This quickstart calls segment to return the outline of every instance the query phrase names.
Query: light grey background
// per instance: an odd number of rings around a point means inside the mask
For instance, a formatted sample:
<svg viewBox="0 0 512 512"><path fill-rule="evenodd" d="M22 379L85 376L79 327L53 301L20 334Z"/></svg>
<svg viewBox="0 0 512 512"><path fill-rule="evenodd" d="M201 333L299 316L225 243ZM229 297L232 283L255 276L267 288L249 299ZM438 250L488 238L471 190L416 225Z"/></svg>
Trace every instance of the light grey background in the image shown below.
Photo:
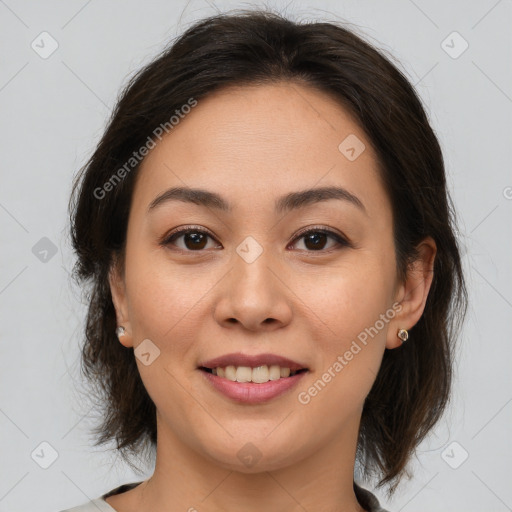
<svg viewBox="0 0 512 512"><path fill-rule="evenodd" d="M0 0L0 110L1 177L0 200L1 245L0 302L1 370L0 407L0 512L52 512L87 501L122 483L142 480L103 451L93 449L87 431L92 415L79 395L79 346L85 309L69 276L73 261L67 231L67 204L72 178L90 155L103 130L121 85L171 39L199 18L216 12L263 3L184 1L43 1ZM453 1L400 0L386 1L323 1L266 2L295 18L344 19L358 27L360 34L395 57L422 97L444 151L450 187L458 213L471 301L458 363L452 407L413 463L414 477L402 485L391 503L377 492L383 504L392 511L512 511L511 442L512 388L510 377L512 292L512 174L510 169L512 140L512 9L511 0ZM51 40L39 34L46 30L58 44L57 50L45 60L31 48L33 40L40 52L51 50ZM42 442L48 442L59 455L47 470L39 467L52 453ZM56 254L46 253L45 236L55 245ZM454 59L466 41L470 47Z"/></svg>

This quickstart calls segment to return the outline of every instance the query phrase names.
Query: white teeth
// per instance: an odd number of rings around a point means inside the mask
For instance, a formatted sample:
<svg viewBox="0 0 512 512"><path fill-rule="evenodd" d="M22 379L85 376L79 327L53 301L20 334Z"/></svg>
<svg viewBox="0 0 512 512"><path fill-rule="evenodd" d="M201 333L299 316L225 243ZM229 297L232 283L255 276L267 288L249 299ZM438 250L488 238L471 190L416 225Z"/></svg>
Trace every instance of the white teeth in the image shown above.
<svg viewBox="0 0 512 512"><path fill-rule="evenodd" d="M289 368L280 368L280 377L287 377L289 376L291 372Z"/></svg>
<svg viewBox="0 0 512 512"><path fill-rule="evenodd" d="M232 381L236 381L236 367L234 366L228 366L226 367L225 368L225 378Z"/></svg>
<svg viewBox="0 0 512 512"><path fill-rule="evenodd" d="M269 368L269 379L272 380L276 380L280 378L281 376L281 371L285 371L286 369L285 368L281 369L278 365L271 365ZM288 370L288 376L289 374L289 368Z"/></svg>
<svg viewBox="0 0 512 512"><path fill-rule="evenodd" d="M276 380L271 378L271 373L269 367L265 365L263 366L256 367L252 369L252 382L257 383L264 383L269 381L270 380Z"/></svg>
<svg viewBox="0 0 512 512"><path fill-rule="evenodd" d="M242 367L242 366L236 368L236 381L239 382L247 382L251 381L252 373L252 369L248 367Z"/></svg>
<svg viewBox="0 0 512 512"><path fill-rule="evenodd" d="M222 367L212 368L212 374L225 378L234 382L242 382L265 383L271 380L276 380L280 378L285 378L295 374L297 371L291 372L290 368L282 367L278 365L271 365L270 367L266 365L260 366L254 368L242 366L236 367L232 365L223 368Z"/></svg>

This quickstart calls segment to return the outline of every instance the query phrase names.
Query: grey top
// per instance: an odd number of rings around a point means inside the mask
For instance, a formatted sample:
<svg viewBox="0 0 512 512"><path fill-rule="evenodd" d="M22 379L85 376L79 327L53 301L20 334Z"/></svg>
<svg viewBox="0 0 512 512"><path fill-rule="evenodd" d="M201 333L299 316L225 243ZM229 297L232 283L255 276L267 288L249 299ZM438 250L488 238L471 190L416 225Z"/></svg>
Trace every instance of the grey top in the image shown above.
<svg viewBox="0 0 512 512"><path fill-rule="evenodd" d="M137 486L143 482L133 482L135 483L124 484L115 488L99 497L81 505L61 511L59 512L117 512L114 508L109 505L105 500L107 497L125 492ZM354 482L354 491L359 504L368 512L389 512L380 506L378 499L369 491L361 487Z"/></svg>

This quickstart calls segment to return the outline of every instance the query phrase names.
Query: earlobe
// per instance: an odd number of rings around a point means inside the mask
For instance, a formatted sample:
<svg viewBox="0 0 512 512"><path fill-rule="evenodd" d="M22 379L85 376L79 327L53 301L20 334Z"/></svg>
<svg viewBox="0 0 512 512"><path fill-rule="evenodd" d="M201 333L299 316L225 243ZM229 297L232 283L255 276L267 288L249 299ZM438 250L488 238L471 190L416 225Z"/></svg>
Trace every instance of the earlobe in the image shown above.
<svg viewBox="0 0 512 512"><path fill-rule="evenodd" d="M389 329L386 348L391 349L400 347L404 342L413 343L414 341L408 332L419 320L423 314L426 303L433 279L434 271L434 264L437 248L435 241L430 237L426 237L417 247L418 253L418 257L413 263L408 271L405 282L400 286L397 299L401 307L400 311L395 317Z"/></svg>
<svg viewBox="0 0 512 512"><path fill-rule="evenodd" d="M129 347L131 346L130 325L126 303L126 295L124 282L117 267L114 263L109 270L108 278L112 299L116 313L116 319L117 327L115 333L119 340L124 346Z"/></svg>
<svg viewBox="0 0 512 512"><path fill-rule="evenodd" d="M128 337L125 327L121 325L122 326L118 326L116 330L116 334L121 344L122 344L126 347L131 347L132 345L130 340L132 339Z"/></svg>

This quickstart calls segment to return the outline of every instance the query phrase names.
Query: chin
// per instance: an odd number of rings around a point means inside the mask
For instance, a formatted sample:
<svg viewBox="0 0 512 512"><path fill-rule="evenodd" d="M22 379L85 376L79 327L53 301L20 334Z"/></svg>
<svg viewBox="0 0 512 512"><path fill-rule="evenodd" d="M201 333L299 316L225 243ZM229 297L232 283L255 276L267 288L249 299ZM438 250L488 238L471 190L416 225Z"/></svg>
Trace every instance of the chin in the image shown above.
<svg viewBox="0 0 512 512"><path fill-rule="evenodd" d="M280 445L275 444L281 440L276 438L273 443L270 439L260 438L256 439L250 436L244 436L236 439L230 438L222 445L218 440L212 441L212 445L205 446L204 454L212 463L228 470L246 474L255 474L270 471L275 471L289 466L301 460L300 452L295 451L298 445L296 436L289 436L286 440L282 439ZM214 451L210 448L215 445ZM291 443L291 439L296 440Z"/></svg>

